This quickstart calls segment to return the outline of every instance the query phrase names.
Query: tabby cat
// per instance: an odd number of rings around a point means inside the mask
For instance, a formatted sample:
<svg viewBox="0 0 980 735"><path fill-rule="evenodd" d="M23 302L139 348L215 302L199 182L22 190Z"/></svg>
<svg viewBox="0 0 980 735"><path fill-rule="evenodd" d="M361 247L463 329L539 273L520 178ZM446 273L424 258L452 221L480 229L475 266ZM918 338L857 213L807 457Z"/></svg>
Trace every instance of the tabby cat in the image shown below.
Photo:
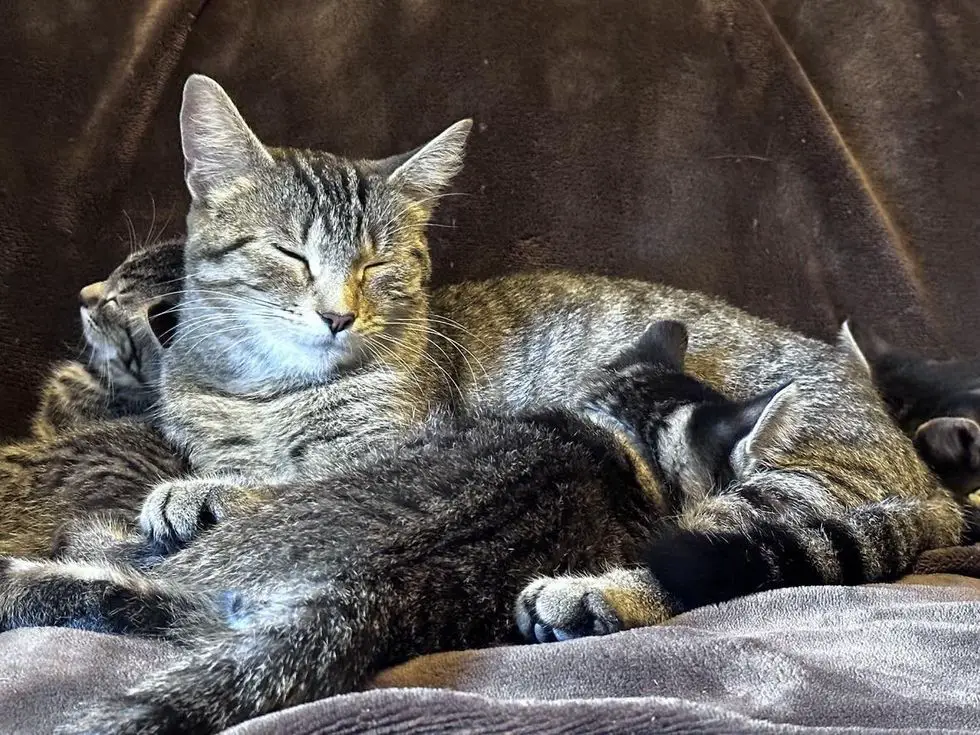
<svg viewBox="0 0 980 735"><path fill-rule="evenodd" d="M856 357L868 372L899 425L912 439L918 452L948 488L961 495L969 495L980 488L980 360L957 360L941 361L929 360L894 349L870 330L848 321L841 328L841 341Z"/></svg>
<svg viewBox="0 0 980 735"><path fill-rule="evenodd" d="M377 668L421 653L508 641L513 601L524 580L536 572L561 568L595 571L612 562L632 567L620 583L634 586L646 575L636 564L655 522L676 510L657 501L686 504L692 466L708 478L731 476L730 456L736 446L747 455L785 416L792 390L771 391L743 404L734 403L681 372L687 334L679 323L659 322L645 332L637 344L587 382L593 392L583 409L640 441L655 467L665 492L661 497L641 485L622 442L590 421L561 409L456 418L433 417L402 443L340 464L332 476L267 489L279 502L259 501L248 514L231 514L224 523L142 575L85 564L7 560L0 586L0 630L23 625L82 624L99 630L173 638L187 646L187 657L76 728L136 733L211 732L263 712L360 687Z"/></svg>
<svg viewBox="0 0 980 735"><path fill-rule="evenodd" d="M330 154L263 147L217 83L194 75L187 81L180 121L191 201L185 254L186 280L176 341L164 358L164 426L170 438L187 449L195 469L210 476L160 485L143 511L143 525L155 538L185 541L196 533L201 516L220 517L247 493L252 478L285 480L328 472L341 455L403 431L436 407L518 409L570 404L582 397L582 366L606 363L650 315L685 322L692 333L690 365L694 374L725 394L744 399L772 385L794 381L798 394L794 422L785 423L743 481L756 494L778 499L779 512L797 510L819 518L896 495L916 499L946 496L891 420L865 373L832 346L798 335L707 296L642 282L563 273L528 274L445 287L427 295L430 266L424 229L441 192L460 167L469 121L458 123L415 152L378 161L351 161ZM768 513L734 493L713 499L682 521L689 530L737 533ZM956 539L963 523L957 504L941 502L923 518L922 538ZM876 567L878 551L869 551L868 569Z"/></svg>
<svg viewBox="0 0 980 735"><path fill-rule="evenodd" d="M158 334L168 339L176 324L175 307L182 274L183 238L174 238L153 243L135 251L104 281L90 284L79 293L81 319L88 355L88 366L74 361L57 364L43 385L39 408L32 422L32 433L38 439L49 439L89 422L122 417L144 415L156 403L162 350Z"/></svg>
<svg viewBox="0 0 980 735"><path fill-rule="evenodd" d="M34 420L34 439L0 447L0 554L45 555L71 548L73 554L98 555L99 546L74 535L78 517L95 513L107 516L116 529L115 539L132 531L133 522L152 484L187 471L173 447L150 425L150 411L157 395L161 345L151 328L151 322L166 339L174 301L169 292L178 289L182 240L160 242L133 253L103 282L86 287L81 293L81 316L93 371L74 361L57 365L43 387L41 404Z"/></svg>

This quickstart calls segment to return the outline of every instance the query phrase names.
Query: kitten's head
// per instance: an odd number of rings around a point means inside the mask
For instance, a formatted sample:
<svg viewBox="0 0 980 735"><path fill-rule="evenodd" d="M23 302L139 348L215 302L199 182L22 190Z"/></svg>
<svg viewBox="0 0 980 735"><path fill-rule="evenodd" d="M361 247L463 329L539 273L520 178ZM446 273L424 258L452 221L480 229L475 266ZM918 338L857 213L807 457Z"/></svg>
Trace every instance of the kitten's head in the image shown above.
<svg viewBox="0 0 980 735"><path fill-rule="evenodd" d="M188 299L182 311L181 333L191 333L205 319L212 337L227 336L227 344L235 343L240 377L259 381L291 375L312 379L330 374L335 368L398 351L407 336L422 334L418 320L426 316L430 260L424 231L441 193L460 168L471 121L461 120L417 150L382 160L351 160L323 152L265 147L250 129L220 85L205 76L192 75L186 83L180 118L186 183L193 199L187 220L188 240L186 255Z"/></svg>
<svg viewBox="0 0 980 735"><path fill-rule="evenodd" d="M700 493L726 486L760 461L766 447L777 445L791 415L797 388L792 384L778 387L745 401L733 401L685 372L684 366L688 337L684 324L672 321L659 321L650 325L637 341L603 369L599 389L588 403L587 411L591 418L627 437L633 437L637 449L659 473L665 486L675 492Z"/></svg>
<svg viewBox="0 0 980 735"><path fill-rule="evenodd" d="M945 486L957 493L970 493L980 488L980 360L935 361L917 357L896 349L868 329L848 320L841 327L840 341L868 373L899 426L911 438L920 455L939 477Z"/></svg>
<svg viewBox="0 0 980 735"><path fill-rule="evenodd" d="M161 241L134 252L103 281L88 285L79 293L82 327L90 354L90 362L116 393L126 392L145 399L155 389L159 376L163 346L172 335L176 320L175 310L183 265L183 239Z"/></svg>

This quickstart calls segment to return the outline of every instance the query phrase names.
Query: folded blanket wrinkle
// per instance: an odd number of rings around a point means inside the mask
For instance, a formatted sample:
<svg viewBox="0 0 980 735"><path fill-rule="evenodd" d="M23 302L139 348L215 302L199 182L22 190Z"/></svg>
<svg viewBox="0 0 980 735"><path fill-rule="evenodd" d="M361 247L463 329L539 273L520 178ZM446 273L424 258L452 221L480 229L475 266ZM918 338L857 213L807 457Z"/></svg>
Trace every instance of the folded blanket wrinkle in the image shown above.
<svg viewBox="0 0 980 735"><path fill-rule="evenodd" d="M980 581L968 586L884 585L783 589L692 611L666 625L571 642L444 653L422 657L381 673L368 691L296 707L244 723L226 732L238 735L369 732L376 733L530 731L546 733L705 732L791 733L851 727L861 732L980 732L980 697L976 688L980 666ZM68 711L92 697L120 691L144 668L180 654L167 644L72 630L38 629L0 633L0 657L6 664L0 676L0 732L18 735L48 731Z"/></svg>

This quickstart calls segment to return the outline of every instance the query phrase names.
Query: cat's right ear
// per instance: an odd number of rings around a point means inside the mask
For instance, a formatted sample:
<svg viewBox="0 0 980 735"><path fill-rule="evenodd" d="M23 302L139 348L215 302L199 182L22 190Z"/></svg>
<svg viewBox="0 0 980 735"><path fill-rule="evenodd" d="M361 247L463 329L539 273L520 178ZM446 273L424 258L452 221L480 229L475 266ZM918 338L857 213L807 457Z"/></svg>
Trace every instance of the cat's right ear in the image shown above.
<svg viewBox="0 0 980 735"><path fill-rule="evenodd" d="M203 202L213 200L222 190L247 177L259 167L271 164L272 157L247 125L230 98L218 83L204 75L192 74L185 83L180 118L181 139L185 162L185 181L193 200Z"/></svg>
<svg viewBox="0 0 980 735"><path fill-rule="evenodd" d="M740 473L747 472L755 461L764 460L768 450L788 446L791 442L791 429L794 422L799 419L795 415L794 407L797 402L799 390L796 384L791 382L741 403L738 407L739 419L748 432L736 444L732 452L731 459L732 466Z"/></svg>
<svg viewBox="0 0 980 735"><path fill-rule="evenodd" d="M939 476L947 487L955 493L969 494L980 487L980 427L975 420L962 417L938 417L925 422L914 433L913 442L919 454Z"/></svg>
<svg viewBox="0 0 980 735"><path fill-rule="evenodd" d="M385 174L387 183L403 192L416 201L429 213L434 207L436 198L449 184L462 167L465 147L473 123L472 119L464 119L452 125L428 143L409 153L376 162L377 169Z"/></svg>
<svg viewBox="0 0 980 735"><path fill-rule="evenodd" d="M151 333L162 350L168 348L175 338L178 324L178 302L172 299L165 298L157 301L149 306L147 310L147 320Z"/></svg>

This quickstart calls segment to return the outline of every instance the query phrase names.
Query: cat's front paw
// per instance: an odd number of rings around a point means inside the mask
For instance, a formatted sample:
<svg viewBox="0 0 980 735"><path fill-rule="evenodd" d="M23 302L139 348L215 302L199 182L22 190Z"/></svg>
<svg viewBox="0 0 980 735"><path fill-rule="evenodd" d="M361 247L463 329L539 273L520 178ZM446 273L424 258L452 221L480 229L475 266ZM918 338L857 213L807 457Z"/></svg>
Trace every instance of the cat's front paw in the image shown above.
<svg viewBox="0 0 980 735"><path fill-rule="evenodd" d="M183 545L195 538L201 531L223 520L234 506L244 491L240 486L214 479L189 479L165 482L158 485L152 490L144 504L139 517L139 524L143 532L153 540L169 547Z"/></svg>
<svg viewBox="0 0 980 735"><path fill-rule="evenodd" d="M608 634L622 630L622 624L613 608L606 601L599 586L592 577L557 577L538 579L527 586L518 597L516 615L518 627L526 640L541 643L559 641L588 636Z"/></svg>
<svg viewBox="0 0 980 735"><path fill-rule="evenodd" d="M548 642L561 641L588 636L605 635L636 627L664 622L671 614L658 587L646 570L617 569L603 575L591 576L564 576L540 578L529 584L519 595L516 607L516 622L521 633L527 641Z"/></svg>

